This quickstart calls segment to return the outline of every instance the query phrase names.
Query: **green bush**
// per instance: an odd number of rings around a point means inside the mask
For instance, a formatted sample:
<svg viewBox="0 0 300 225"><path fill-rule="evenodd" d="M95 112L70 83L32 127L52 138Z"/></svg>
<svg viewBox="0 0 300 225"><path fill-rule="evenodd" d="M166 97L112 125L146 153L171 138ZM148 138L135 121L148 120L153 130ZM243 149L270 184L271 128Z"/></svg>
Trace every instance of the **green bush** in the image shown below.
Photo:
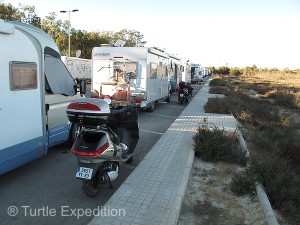
<svg viewBox="0 0 300 225"><path fill-rule="evenodd" d="M272 92L267 95L269 98L273 98L278 105L285 107L291 108L295 108L294 96L292 94L281 92Z"/></svg>
<svg viewBox="0 0 300 225"><path fill-rule="evenodd" d="M224 86L222 87L227 86L230 84L228 82L223 79L217 78L213 79L209 82L210 87L211 86Z"/></svg>
<svg viewBox="0 0 300 225"><path fill-rule="evenodd" d="M237 76L239 76L243 73L237 68L231 68L230 71L230 75Z"/></svg>
<svg viewBox="0 0 300 225"><path fill-rule="evenodd" d="M230 91L229 92L228 88L221 86L223 87L217 86L212 86L211 88L210 86L209 93L212 94L219 94L228 95Z"/></svg>
<svg viewBox="0 0 300 225"><path fill-rule="evenodd" d="M236 133L227 133L224 129L220 129L216 127L210 127L204 124L200 127L198 127L197 132L193 138L194 142L194 147L195 155L199 157L205 161L209 161L213 162L222 161L227 162L244 164L245 162L244 153L243 155L242 151L239 146L238 139Z"/></svg>
<svg viewBox="0 0 300 225"><path fill-rule="evenodd" d="M223 75L229 75L230 73L230 68L226 66L222 66L218 68L215 72L215 73Z"/></svg>
<svg viewBox="0 0 300 225"><path fill-rule="evenodd" d="M235 194L239 196L248 195L250 195L255 192L255 178L251 173L250 175L248 170L241 172L235 174L234 178L233 176L230 185L231 191Z"/></svg>
<svg viewBox="0 0 300 225"><path fill-rule="evenodd" d="M230 114L229 103L227 98L226 97L224 98L209 98L207 103L206 104L204 108L206 113L211 113L226 114Z"/></svg>

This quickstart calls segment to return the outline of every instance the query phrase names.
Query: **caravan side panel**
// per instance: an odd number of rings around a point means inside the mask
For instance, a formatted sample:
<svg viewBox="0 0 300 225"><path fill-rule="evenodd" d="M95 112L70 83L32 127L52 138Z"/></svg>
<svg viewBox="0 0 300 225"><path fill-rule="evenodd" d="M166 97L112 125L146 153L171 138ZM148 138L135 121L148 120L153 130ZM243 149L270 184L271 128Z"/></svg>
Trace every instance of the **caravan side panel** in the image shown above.
<svg viewBox="0 0 300 225"><path fill-rule="evenodd" d="M42 120L43 116L40 80L41 62L39 61L40 53L35 47L32 41L23 33L11 26L15 32L8 34L0 33L0 49L3 49L0 53L0 66L1 70L0 77L0 115L1 125L0 134L1 138L0 145L0 175L31 160L45 154L45 149L44 134ZM0 20L0 26L4 22Z"/></svg>

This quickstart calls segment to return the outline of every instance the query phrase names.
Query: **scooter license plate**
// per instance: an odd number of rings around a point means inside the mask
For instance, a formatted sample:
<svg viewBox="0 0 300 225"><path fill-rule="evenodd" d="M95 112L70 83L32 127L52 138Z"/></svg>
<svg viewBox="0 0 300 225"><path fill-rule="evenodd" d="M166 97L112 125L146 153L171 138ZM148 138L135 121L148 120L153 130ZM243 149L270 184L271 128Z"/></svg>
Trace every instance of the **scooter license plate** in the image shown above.
<svg viewBox="0 0 300 225"><path fill-rule="evenodd" d="M94 169L83 167L78 166L77 168L76 177L78 178L91 179L93 170Z"/></svg>
<svg viewBox="0 0 300 225"><path fill-rule="evenodd" d="M184 94L180 94L180 97L184 97Z"/></svg>

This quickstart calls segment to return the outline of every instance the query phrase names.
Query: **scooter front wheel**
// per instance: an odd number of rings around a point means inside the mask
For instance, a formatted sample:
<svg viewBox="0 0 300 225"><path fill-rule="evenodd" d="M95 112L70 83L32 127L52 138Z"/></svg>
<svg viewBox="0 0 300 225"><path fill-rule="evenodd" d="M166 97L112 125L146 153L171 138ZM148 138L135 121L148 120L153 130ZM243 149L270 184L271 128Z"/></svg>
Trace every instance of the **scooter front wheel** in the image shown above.
<svg viewBox="0 0 300 225"><path fill-rule="evenodd" d="M101 184L99 176L95 175L91 180L87 180L83 181L83 184L82 189L88 197L94 197L100 192L102 184L101 186Z"/></svg>

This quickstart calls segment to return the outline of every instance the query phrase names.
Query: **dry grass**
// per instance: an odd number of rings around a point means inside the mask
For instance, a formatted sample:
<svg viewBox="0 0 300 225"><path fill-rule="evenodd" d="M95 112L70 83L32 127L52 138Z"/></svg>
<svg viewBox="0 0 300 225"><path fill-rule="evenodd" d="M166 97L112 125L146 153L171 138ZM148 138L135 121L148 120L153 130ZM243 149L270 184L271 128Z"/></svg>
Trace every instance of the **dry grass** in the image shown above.
<svg viewBox="0 0 300 225"><path fill-rule="evenodd" d="M256 80L257 80L269 83L275 86L282 86L288 88L295 88L299 89L300 87L300 74L298 73L288 73L281 71L275 71L273 72L259 72L255 74L253 78Z"/></svg>

